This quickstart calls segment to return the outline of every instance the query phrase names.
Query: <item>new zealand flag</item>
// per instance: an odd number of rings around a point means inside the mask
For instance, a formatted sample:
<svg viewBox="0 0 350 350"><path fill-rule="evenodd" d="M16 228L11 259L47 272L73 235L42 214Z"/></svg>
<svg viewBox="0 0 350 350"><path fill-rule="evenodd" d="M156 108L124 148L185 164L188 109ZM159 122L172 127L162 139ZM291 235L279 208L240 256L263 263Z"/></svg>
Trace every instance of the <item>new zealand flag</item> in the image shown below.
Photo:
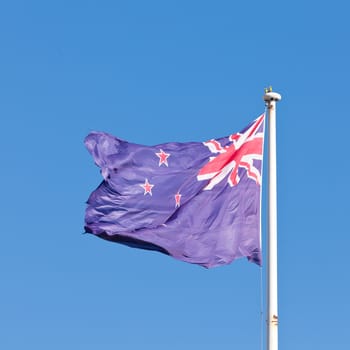
<svg viewBox="0 0 350 350"><path fill-rule="evenodd" d="M207 267L225 265L240 257L245 257L261 266L260 221L260 209L264 121L263 114L241 132L225 137L204 142L174 143L167 143L155 146L144 146L126 142L106 133L92 132L85 138L85 144L100 169L104 179L100 185L89 197L85 220L85 231L105 239L138 248L154 250L170 255L177 259Z"/></svg>

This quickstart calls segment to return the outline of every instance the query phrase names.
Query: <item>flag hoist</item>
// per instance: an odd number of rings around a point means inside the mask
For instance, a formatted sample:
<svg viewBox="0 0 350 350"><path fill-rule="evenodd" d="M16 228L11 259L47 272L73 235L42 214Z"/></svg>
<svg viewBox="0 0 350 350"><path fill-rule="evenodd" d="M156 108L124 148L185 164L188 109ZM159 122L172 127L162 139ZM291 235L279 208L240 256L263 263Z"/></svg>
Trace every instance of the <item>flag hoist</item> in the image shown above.
<svg viewBox="0 0 350 350"><path fill-rule="evenodd" d="M281 95L275 92L273 92L271 87L265 90L264 100L266 103L268 114L268 191L267 226L268 224L267 233L267 350L278 350L278 293L277 258L277 186L276 163L276 102L281 100Z"/></svg>

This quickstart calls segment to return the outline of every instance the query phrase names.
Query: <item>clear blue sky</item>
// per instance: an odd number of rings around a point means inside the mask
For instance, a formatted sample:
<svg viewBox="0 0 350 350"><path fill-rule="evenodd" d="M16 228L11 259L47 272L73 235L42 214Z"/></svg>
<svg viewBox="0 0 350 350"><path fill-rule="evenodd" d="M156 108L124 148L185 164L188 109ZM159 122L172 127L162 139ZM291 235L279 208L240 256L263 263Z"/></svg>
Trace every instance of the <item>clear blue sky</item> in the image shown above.
<svg viewBox="0 0 350 350"><path fill-rule="evenodd" d="M280 345L283 350L322 350L350 348L349 332L350 322L349 223L349 116L350 8L346 1L139 1L15 1L2 2L0 9L0 62L1 166L0 325L0 348L8 350L133 349L229 349L254 350L260 347L260 315L259 268L243 259L228 266L208 270L178 261L158 253L141 251L110 243L89 235L82 235L85 201L102 178L83 144L83 139L92 130L106 131L132 142L150 145L170 141L201 141L238 131L264 111L263 88L271 84L284 98L278 105L278 168Z"/></svg>

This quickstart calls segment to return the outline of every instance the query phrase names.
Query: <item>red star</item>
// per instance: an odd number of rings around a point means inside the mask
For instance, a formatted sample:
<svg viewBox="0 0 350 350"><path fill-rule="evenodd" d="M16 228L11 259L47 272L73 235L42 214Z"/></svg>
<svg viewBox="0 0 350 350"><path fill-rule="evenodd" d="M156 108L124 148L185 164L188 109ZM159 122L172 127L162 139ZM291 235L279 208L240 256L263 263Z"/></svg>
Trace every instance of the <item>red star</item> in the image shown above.
<svg viewBox="0 0 350 350"><path fill-rule="evenodd" d="M155 153L159 158L159 166L162 166L160 165L165 164L167 166L168 166L168 162L167 159L170 155L169 153L165 153L162 149L160 149L160 153Z"/></svg>
<svg viewBox="0 0 350 350"><path fill-rule="evenodd" d="M149 194L152 196L152 188L155 186L151 184L148 182L148 179L145 179L145 183L144 184L140 184L140 185L144 190L144 195Z"/></svg>
<svg viewBox="0 0 350 350"><path fill-rule="evenodd" d="M180 207L180 203L181 197L182 195L178 192L175 196L175 207Z"/></svg>

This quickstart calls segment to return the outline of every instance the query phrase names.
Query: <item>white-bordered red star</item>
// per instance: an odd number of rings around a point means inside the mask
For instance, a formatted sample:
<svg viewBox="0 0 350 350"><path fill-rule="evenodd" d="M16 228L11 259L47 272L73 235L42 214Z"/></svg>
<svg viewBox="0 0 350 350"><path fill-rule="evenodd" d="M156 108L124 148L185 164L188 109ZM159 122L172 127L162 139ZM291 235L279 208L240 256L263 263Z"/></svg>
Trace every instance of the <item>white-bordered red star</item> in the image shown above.
<svg viewBox="0 0 350 350"><path fill-rule="evenodd" d="M181 196L183 196L178 192L179 193L175 194L175 205L176 209L178 207L180 207Z"/></svg>
<svg viewBox="0 0 350 350"><path fill-rule="evenodd" d="M152 189L154 186L154 185L149 183L147 177L144 184L140 184L140 185L144 190L144 195L149 194L152 196Z"/></svg>
<svg viewBox="0 0 350 350"><path fill-rule="evenodd" d="M168 166L168 162L167 160L170 155L171 154L164 152L161 148L159 153L155 153L159 158L159 166L161 166L163 164L167 166Z"/></svg>

